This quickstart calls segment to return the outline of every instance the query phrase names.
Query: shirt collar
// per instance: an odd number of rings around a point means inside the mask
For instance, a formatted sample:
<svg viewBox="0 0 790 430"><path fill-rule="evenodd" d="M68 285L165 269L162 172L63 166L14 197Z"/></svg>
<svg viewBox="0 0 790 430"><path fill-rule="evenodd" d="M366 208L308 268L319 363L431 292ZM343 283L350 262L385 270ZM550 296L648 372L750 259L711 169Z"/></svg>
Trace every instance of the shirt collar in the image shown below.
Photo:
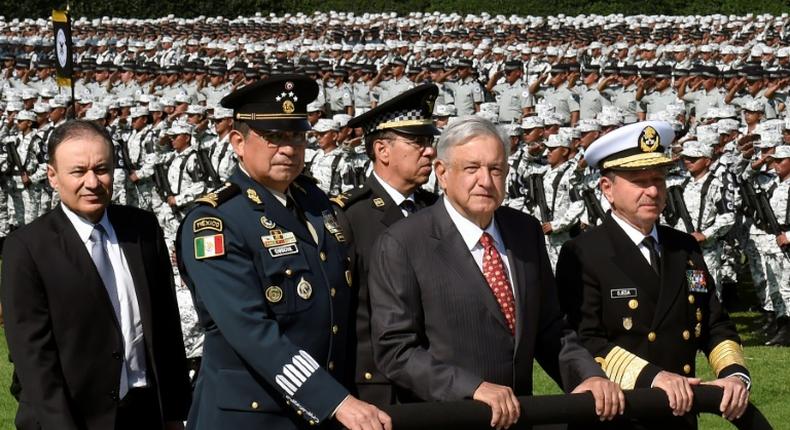
<svg viewBox="0 0 790 430"><path fill-rule="evenodd" d="M409 200L414 201L413 193L408 196L403 196L400 192L390 185L379 176L378 176L374 170L372 173L375 178L393 201L399 207L403 201L408 199Z"/></svg>
<svg viewBox="0 0 790 430"><path fill-rule="evenodd" d="M90 235L94 229L95 223L92 222L77 214L69 208L61 201L61 207L67 217L76 230L78 235L83 243L87 243L90 239ZM98 224L103 226L109 237L110 233L114 231L108 219L106 209Z"/></svg>
<svg viewBox="0 0 790 430"><path fill-rule="evenodd" d="M495 243L495 247L500 248L503 242L498 230L495 219L494 218L484 230L458 212L445 196L443 200L445 207L451 219L461 235L464 242L470 251L474 249L479 243L480 238L484 232L490 233Z"/></svg>
<svg viewBox="0 0 790 430"><path fill-rule="evenodd" d="M627 222L621 218L612 210L612 216L615 221L637 247L641 245L643 240L646 236L640 231ZM659 242L656 225L654 224L651 231L649 235L652 236L656 243L660 243Z"/></svg>

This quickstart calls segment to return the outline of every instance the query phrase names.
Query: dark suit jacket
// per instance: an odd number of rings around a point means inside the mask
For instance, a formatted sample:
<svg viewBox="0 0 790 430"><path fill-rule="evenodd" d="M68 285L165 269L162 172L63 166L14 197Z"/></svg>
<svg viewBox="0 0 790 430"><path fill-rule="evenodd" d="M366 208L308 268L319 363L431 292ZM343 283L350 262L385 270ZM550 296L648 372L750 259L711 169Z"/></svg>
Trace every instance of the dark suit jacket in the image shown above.
<svg viewBox="0 0 790 430"><path fill-rule="evenodd" d="M351 333L350 346L355 349L348 356L355 357L355 365L349 367L354 373L353 379L357 387L364 384L383 384L390 385L388 381L375 366L370 333L370 308L368 288L369 258L375 241L381 233L394 223L405 218L402 212L376 178L371 175L367 180L364 187L339 196L332 201L343 209L338 212L338 220L347 236L349 247L349 255L352 261L353 284L358 293L351 309L356 311L355 318L355 329ZM391 390L376 392L359 393L362 399L378 405L392 404L392 395L387 395ZM437 195L418 188L414 196L416 206L419 210L436 202Z"/></svg>
<svg viewBox="0 0 790 430"><path fill-rule="evenodd" d="M16 426L22 429L113 429L115 422L124 344L119 325L102 281L88 252L60 206L30 224L15 231L5 242L2 270L2 299L8 345L22 388ZM108 214L129 266L136 290L144 333L148 384L157 391L162 420L182 420L186 418L190 400L186 363L169 255L155 217L150 213L129 207L109 206Z"/></svg>
<svg viewBox="0 0 790 430"><path fill-rule="evenodd" d="M510 335L503 315L489 287L441 201L433 206L397 223L381 235L373 250L369 282L372 311L372 329L376 362L382 372L396 384L421 400L446 401L470 398L481 382L485 381L512 387L517 395L532 394L533 357L553 379L570 389L586 377L603 375L600 368L575 340L575 333L567 329L560 311L554 282L539 222L535 218L503 206L495 212L495 219L504 241L511 270L515 274L516 335Z"/></svg>
<svg viewBox="0 0 790 430"><path fill-rule="evenodd" d="M723 342L740 342L734 327L716 296L714 282L708 272L698 244L690 235L664 226L658 226L662 269L659 277L630 238L609 214L601 225L566 243L561 250L556 271L562 306L585 346L606 369L606 362L625 358L628 352L643 360L622 360L628 364L609 376L625 389L650 387L658 371L665 370L686 376L694 376L696 352L700 349L707 355ZM722 378L736 372L748 373L744 366L733 363L717 371ZM687 277L696 274L704 277L705 287L701 288ZM693 419L685 418L671 425L682 427L694 427ZM613 351L616 346L627 352ZM665 423L653 428L667 428Z"/></svg>

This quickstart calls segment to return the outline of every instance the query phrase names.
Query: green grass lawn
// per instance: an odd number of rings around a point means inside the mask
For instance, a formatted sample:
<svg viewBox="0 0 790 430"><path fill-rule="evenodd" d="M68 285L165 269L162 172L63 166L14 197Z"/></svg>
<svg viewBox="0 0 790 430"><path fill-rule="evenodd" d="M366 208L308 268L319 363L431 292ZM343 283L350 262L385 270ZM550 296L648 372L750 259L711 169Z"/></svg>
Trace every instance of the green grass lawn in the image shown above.
<svg viewBox="0 0 790 430"><path fill-rule="evenodd" d="M746 358L752 375L753 385L752 400L777 430L785 427L790 420L790 367L787 363L790 358L790 349L759 346L762 340L749 335L750 330L756 325L757 314L749 313L734 313L733 317L744 340ZM11 366L7 359L8 355L4 332L0 328L0 429L12 429L17 402L9 393L9 385L11 378ZM540 368L536 366L535 377L535 394L557 394L561 391ZM736 428L721 418L706 413L700 420L700 429L731 429ZM700 354L697 361L697 367L701 372L701 377L708 379L712 378L706 358Z"/></svg>

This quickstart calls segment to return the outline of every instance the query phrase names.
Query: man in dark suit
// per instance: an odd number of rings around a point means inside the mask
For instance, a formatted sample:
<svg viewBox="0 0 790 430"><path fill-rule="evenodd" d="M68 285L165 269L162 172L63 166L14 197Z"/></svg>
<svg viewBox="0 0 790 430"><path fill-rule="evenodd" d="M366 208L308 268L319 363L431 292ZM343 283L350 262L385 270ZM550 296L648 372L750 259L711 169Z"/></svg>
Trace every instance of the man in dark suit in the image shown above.
<svg viewBox="0 0 790 430"><path fill-rule="evenodd" d="M280 75L237 89L222 100L223 107L234 109L234 128L229 137L240 163L226 185L198 200L199 205L187 215L180 228L176 248L182 276L192 292L201 325L205 328L204 355L187 426L191 429L293 429L321 425L325 428L339 424L351 429L390 429L390 418L379 409L350 395L346 385L346 340L349 327L349 305L353 291L343 232L335 219L330 202L314 181L302 175L308 124L306 106L318 96L318 84L304 75Z"/></svg>
<svg viewBox="0 0 790 430"><path fill-rule="evenodd" d="M696 428L696 418L688 413L694 401L690 386L701 382L694 377L696 352L701 349L707 356L718 379L709 383L725 389L720 411L728 420L740 417L748 403L750 381L738 335L715 293L716 289L696 240L691 235L657 224L666 201L665 167L674 162L663 153L675 136L670 124L659 121L646 121L623 127L600 138L589 147L585 155L588 165L602 170L601 190L613 208L601 225L565 244L560 255L556 272L563 308L586 348L594 355L609 377L624 389L657 387L665 391L676 418L661 422L652 420L648 423L624 423L624 428Z"/></svg>
<svg viewBox="0 0 790 430"><path fill-rule="evenodd" d="M435 153L432 143L439 131L432 122L432 111L438 88L431 83L414 88L349 121L349 127L362 127L365 131L366 151L373 163L373 171L363 187L340 195L331 200L342 210L338 212L338 220L349 242L349 255L352 260L352 284L357 290L356 300L352 304L356 318L349 342L351 349L350 355L356 362L349 363L359 398L377 405L392 404L395 399L391 383L377 369L374 363L370 334L370 309L367 282L370 252L376 239L387 227L436 201L436 195L420 188L429 178Z"/></svg>
<svg viewBox="0 0 790 430"><path fill-rule="evenodd" d="M552 274L539 222L531 216L500 206L504 198L508 145L491 122L476 116L468 116L449 126L440 137L437 148L436 175L445 193L444 200L393 225L380 236L372 251L369 281L372 315L372 336L376 363L381 371L401 389L403 400L447 401L471 398L487 403L492 409L492 427L505 428L516 422L520 414L516 395L529 395L532 391L533 357L559 383L576 391L593 391L597 412L603 418L612 418L622 410L624 402L621 390L603 377L603 372L566 327L560 311Z"/></svg>
<svg viewBox="0 0 790 430"><path fill-rule="evenodd" d="M190 401L186 362L169 258L161 230L152 214L134 208L110 205L113 159L111 138L102 127L83 121L71 121L55 129L50 137L48 176L51 184L61 195L61 205L30 224L15 231L5 242L2 272L2 296L7 340L21 386L21 394L16 423L19 429L182 429Z"/></svg>

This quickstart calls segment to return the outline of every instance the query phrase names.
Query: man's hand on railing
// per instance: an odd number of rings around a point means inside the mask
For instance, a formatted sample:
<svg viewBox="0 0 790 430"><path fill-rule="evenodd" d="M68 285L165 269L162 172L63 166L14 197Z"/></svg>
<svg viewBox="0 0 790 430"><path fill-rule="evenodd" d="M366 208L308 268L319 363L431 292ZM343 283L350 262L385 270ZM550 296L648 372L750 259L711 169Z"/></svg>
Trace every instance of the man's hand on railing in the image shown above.
<svg viewBox="0 0 790 430"><path fill-rule="evenodd" d="M734 377L727 377L704 383L706 385L713 385L723 388L723 394L720 409L722 413L722 417L730 421L738 419L742 416L749 404L749 392L747 386L741 379Z"/></svg>
<svg viewBox="0 0 790 430"><path fill-rule="evenodd" d="M652 387L661 389L666 392L669 402L669 406L673 411L673 415L678 416L684 415L690 411L693 404L693 393L690 385L699 385L701 381L699 378L688 378L671 372L661 371L655 377L652 384Z"/></svg>
<svg viewBox="0 0 790 430"><path fill-rule="evenodd" d="M611 420L617 416L623 414L625 407L625 397L623 392L619 385L603 377L592 377L585 380L572 391L573 394L587 392L591 392L595 400L595 411L601 421Z"/></svg>
<svg viewBox="0 0 790 430"><path fill-rule="evenodd" d="M520 404L518 400L510 387L503 386L487 382L483 382L475 391L473 395L473 399L484 403L490 406L492 414L490 425L498 430L506 429L518 421L520 414Z"/></svg>

